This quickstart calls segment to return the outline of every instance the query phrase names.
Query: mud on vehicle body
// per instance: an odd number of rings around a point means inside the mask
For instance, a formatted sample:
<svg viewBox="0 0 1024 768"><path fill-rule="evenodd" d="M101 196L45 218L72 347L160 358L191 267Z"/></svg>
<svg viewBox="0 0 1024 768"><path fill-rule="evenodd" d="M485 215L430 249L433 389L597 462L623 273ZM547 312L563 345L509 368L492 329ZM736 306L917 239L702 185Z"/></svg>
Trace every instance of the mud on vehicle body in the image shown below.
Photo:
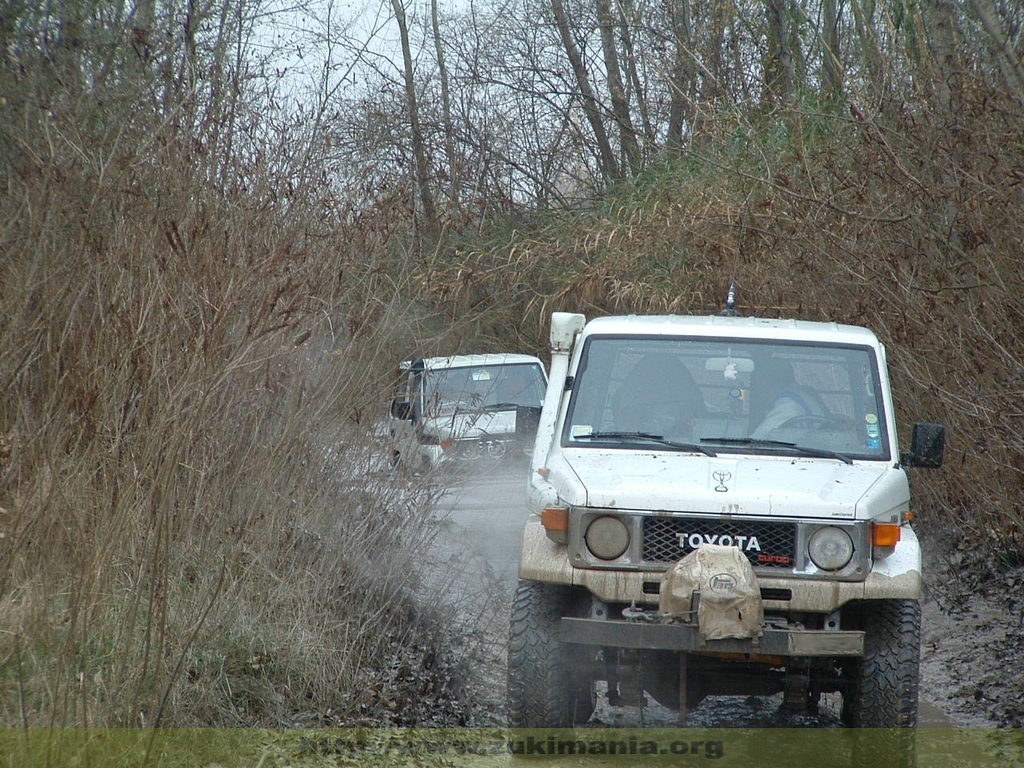
<svg viewBox="0 0 1024 768"><path fill-rule="evenodd" d="M539 358L518 354L480 354L427 358L413 358L400 364L396 390L391 406L390 433L392 444L392 463L404 462L416 470L448 459L501 459L510 454L527 454L532 450L537 422L547 383L544 367Z"/></svg>
<svg viewBox="0 0 1024 768"><path fill-rule="evenodd" d="M553 314L550 379L534 446L528 492L532 514L522 534L518 589L512 607L508 669L508 714L511 727L569 727L585 723L594 712L596 683L604 680L610 705L643 703L648 696L680 713L680 720L707 695L783 695L788 710L815 709L822 693L841 693L843 721L849 726L908 727L916 723L919 674L921 551L911 524L908 466L941 466L945 429L937 424L915 424L911 451L900 455L883 346L869 329L838 324L737 317L735 312L716 316L603 317L587 322L581 314Z"/></svg>

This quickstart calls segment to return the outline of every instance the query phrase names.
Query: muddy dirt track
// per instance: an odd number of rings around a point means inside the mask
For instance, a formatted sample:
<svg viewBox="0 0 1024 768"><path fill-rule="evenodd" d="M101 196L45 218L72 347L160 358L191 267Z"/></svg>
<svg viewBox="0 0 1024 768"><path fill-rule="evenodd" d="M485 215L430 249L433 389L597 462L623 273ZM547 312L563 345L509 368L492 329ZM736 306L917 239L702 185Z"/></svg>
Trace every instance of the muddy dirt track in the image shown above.
<svg viewBox="0 0 1024 768"><path fill-rule="evenodd" d="M924 604L920 725L924 727L1024 727L1024 568L970 580L970 588L959 576L955 560L940 554L922 534L926 550L926 597ZM452 629L466 640L467 654L472 654L470 682L476 725L503 725L505 659L508 607L515 588L519 533L528 513L525 506L525 463L505 461L450 473L449 491L438 502L432 524L438 527L435 543L436 559L424 586L431 600L454 597L457 618ZM778 710L781 697L709 697L689 715L689 726L796 726L831 727L838 725L838 699L825 698L818 716L784 720ZM614 709L600 704L590 725L630 726L675 724L675 714L656 706Z"/></svg>

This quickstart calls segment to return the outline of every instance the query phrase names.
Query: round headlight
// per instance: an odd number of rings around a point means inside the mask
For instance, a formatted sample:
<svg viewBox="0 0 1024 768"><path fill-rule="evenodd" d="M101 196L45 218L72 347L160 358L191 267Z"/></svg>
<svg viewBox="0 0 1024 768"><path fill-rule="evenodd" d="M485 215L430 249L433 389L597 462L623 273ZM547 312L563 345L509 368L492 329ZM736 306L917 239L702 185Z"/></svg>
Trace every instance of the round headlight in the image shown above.
<svg viewBox="0 0 1024 768"><path fill-rule="evenodd" d="M585 535L585 540L589 551L601 560L614 560L625 552L629 543L629 533L625 524L616 517L604 516L596 519L588 526Z"/></svg>
<svg viewBox="0 0 1024 768"><path fill-rule="evenodd" d="M853 555L854 550L853 541L847 532L839 528L833 527L825 527L817 530L810 538L808 545L808 553L813 563L820 569L830 571L839 570L849 563Z"/></svg>

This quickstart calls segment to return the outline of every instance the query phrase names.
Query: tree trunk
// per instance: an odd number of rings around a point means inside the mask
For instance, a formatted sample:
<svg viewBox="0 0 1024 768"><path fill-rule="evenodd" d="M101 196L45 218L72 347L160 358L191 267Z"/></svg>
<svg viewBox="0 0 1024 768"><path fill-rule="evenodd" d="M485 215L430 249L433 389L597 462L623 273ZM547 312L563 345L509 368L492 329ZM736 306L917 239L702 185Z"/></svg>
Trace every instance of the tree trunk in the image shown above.
<svg viewBox="0 0 1024 768"><path fill-rule="evenodd" d="M139 59L145 62L150 61L154 28L156 0L139 0L136 11L132 20L129 41L134 52Z"/></svg>
<svg viewBox="0 0 1024 768"><path fill-rule="evenodd" d="M779 106L789 105L792 101L794 93L795 75L794 58L790 30L792 18L790 0L767 0L765 7L766 11L768 40L767 53L764 65L764 76L765 86L764 103L769 110Z"/></svg>
<svg viewBox="0 0 1024 768"><path fill-rule="evenodd" d="M850 0L850 6L853 12L862 59L867 72L870 85L870 91L867 95L868 100L877 102L882 100L888 91L886 77L886 61L878 43L878 37L874 27L872 19L863 6L864 0Z"/></svg>
<svg viewBox="0 0 1024 768"><path fill-rule="evenodd" d="M713 132L713 127L708 127L708 116L714 113L718 106L718 102L726 95L725 81L727 69L726 62L726 30L735 11L735 6L732 0L711 0L708 19L707 33L694 39L694 45L702 45L696 60L702 63L699 90L699 103L695 112L693 132L694 141L700 145Z"/></svg>
<svg viewBox="0 0 1024 768"><path fill-rule="evenodd" d="M682 150L683 125L690 122L694 119L693 99L694 85L696 73L694 64L693 45L690 33L692 26L689 0L674 0L670 5L669 10L673 35L673 63L670 78L670 104L666 140L666 148L671 153L676 153Z"/></svg>
<svg viewBox="0 0 1024 768"><path fill-rule="evenodd" d="M929 32L928 44L932 57L932 79L936 95L935 109L941 120L955 126L960 121L961 103L961 89L957 83L964 66L961 56L960 36L957 21L957 9L953 0L928 0L926 7L926 28ZM939 208L940 231L945 237L941 256L950 262L960 258L962 251L962 241L960 235L960 210L964 195L961 177L962 159L959 142L949 141L949 155L934 165L936 173L935 190Z"/></svg>
<svg viewBox="0 0 1024 768"><path fill-rule="evenodd" d="M630 113L630 108L625 93L614 32L616 25L612 12L610 0L597 0L596 4L607 80L614 119L618 128L620 145L625 165L633 175L639 172L641 164L639 148Z"/></svg>
<svg viewBox="0 0 1024 768"><path fill-rule="evenodd" d="M993 6L991 0L971 0L971 6L981 21L997 52L1000 68L1007 86L1019 103L1024 104L1024 69L1001 23L996 10Z"/></svg>
<svg viewBox="0 0 1024 768"><path fill-rule="evenodd" d="M620 178L621 173L602 120L599 105L596 99L581 55L573 39L562 0L551 0L551 6L557 29L570 62L580 95L584 112L593 130L603 177L612 180Z"/></svg>
<svg viewBox="0 0 1024 768"><path fill-rule="evenodd" d="M630 89L635 95L635 104L641 119L642 129L641 139L645 140L641 150L641 162L647 155L646 147L655 139L656 133L652 124L649 106L646 97L646 89L637 68L637 59L631 26L636 17L635 10L632 5L632 0L620 0L620 14L622 41L626 59L627 82L630 86L627 90L627 101L631 101L630 96Z"/></svg>
<svg viewBox="0 0 1024 768"><path fill-rule="evenodd" d="M407 22L402 0L391 0L392 5L399 28L403 62L406 99L410 128L412 149L414 160L415 181L427 231L436 230L436 211L433 196L430 188L429 169L418 109L418 101L415 90L414 74Z"/></svg>
<svg viewBox="0 0 1024 768"><path fill-rule="evenodd" d="M452 119L449 80L440 29L438 5L437 0L431 0L431 14L434 42L437 61L441 93L443 127L449 178L449 202L457 211L461 203L461 164L458 159L455 147L454 125Z"/></svg>
<svg viewBox="0 0 1024 768"><path fill-rule="evenodd" d="M838 104L842 98L843 76L841 58L839 27L840 17L836 0L822 0L822 43L823 47L821 73L823 97L826 102L833 105Z"/></svg>
<svg viewBox="0 0 1024 768"><path fill-rule="evenodd" d="M949 112L955 112L956 107L954 103L957 98L955 90L951 85L963 68L960 53L958 27L956 17L956 8L953 0L925 0L926 28L929 32L928 46L932 56L932 79L940 104Z"/></svg>
<svg viewBox="0 0 1024 768"><path fill-rule="evenodd" d="M704 57L705 67L701 97L703 102L716 102L724 93L724 82L726 70L725 43L727 26L734 10L731 0L712 0L710 12L710 26L708 32Z"/></svg>

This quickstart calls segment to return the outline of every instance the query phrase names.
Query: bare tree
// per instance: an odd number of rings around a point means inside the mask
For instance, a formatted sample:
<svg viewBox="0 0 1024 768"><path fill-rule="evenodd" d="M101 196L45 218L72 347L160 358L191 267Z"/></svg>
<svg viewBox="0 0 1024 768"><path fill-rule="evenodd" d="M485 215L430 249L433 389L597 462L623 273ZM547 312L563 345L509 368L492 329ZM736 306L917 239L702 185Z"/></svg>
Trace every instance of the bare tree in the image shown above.
<svg viewBox="0 0 1024 768"><path fill-rule="evenodd" d="M1004 29L992 0L971 0L971 6L981 21L985 31L991 39L1006 84L1018 102L1024 104L1024 68L1010 41L1009 37Z"/></svg>
<svg viewBox="0 0 1024 768"><path fill-rule="evenodd" d="M822 0L822 22L821 37L822 45L821 74L822 92L825 100L832 103L838 102L841 96L843 85L843 76L840 29L840 14L838 5L836 0Z"/></svg>
<svg viewBox="0 0 1024 768"><path fill-rule="evenodd" d="M425 145L419 114L419 103L416 91L412 53L407 19L402 0L391 0L392 7L399 30L403 67L406 107L411 137L411 146L414 162L414 176L427 232L436 229L437 218Z"/></svg>
<svg viewBox="0 0 1024 768"><path fill-rule="evenodd" d="M402 41L403 76L392 77L378 64L373 82L406 96L379 100L380 109L358 100L375 115L364 123L375 136L350 156L378 151L387 157L376 166L368 159L361 163L360 178L380 177L382 186L392 183L396 158L407 152L416 183L418 209L427 212L445 188L452 204L472 206L477 212L503 198L510 205L528 201L546 202L637 173L657 151L673 152L718 132L716 120L727 112L741 119L766 120L777 106L797 106L810 87L820 90L822 102L838 102L846 91L867 114L882 115L934 93L956 78L963 61L940 75L940 48L964 57L967 66L998 73L997 59L1009 84L1020 65L1012 42L1015 17L993 0L974 0L968 9L947 0L872 2L868 0L518 0L471 3L464 12L442 13L437 0L432 0L420 34L408 27L418 22L395 9ZM417 58L416 39L432 52Z"/></svg>
<svg viewBox="0 0 1024 768"><path fill-rule="evenodd" d="M707 20L707 33L703 36L701 48L703 53L702 59L705 63L701 100L707 103L715 103L720 96L724 95L726 79L727 30L735 10L732 0L711 0Z"/></svg>
<svg viewBox="0 0 1024 768"><path fill-rule="evenodd" d="M649 87L648 78L650 74L640 62L647 62L643 52L647 46L636 46L634 28L643 29L643 19L632 0L619 0L618 4L621 23L620 31L626 63L627 80L628 86L626 96L626 100L629 105L634 105L641 121L644 145L641 149L641 155L646 160L652 153L652 149L657 139L652 114L651 104L649 100Z"/></svg>
<svg viewBox="0 0 1024 768"><path fill-rule="evenodd" d="M767 35L768 41L764 67L764 101L769 108L776 105L787 106L792 102L795 85L794 53L791 43L792 6L790 0L766 0Z"/></svg>
<svg viewBox="0 0 1024 768"><path fill-rule="evenodd" d="M879 41L879 37L870 9L873 4L860 0L849 0L854 19L861 61L867 76L863 88L857 87L859 93L880 96L888 91L886 74L887 62Z"/></svg>
<svg viewBox="0 0 1024 768"><path fill-rule="evenodd" d="M638 172L641 166L640 152L630 113L630 106L625 93L619 62L615 31L618 26L612 12L610 0L596 0L597 12L604 58L605 75L608 87L613 116L618 129L619 139L625 166L634 174Z"/></svg>
<svg viewBox="0 0 1024 768"><path fill-rule="evenodd" d="M449 77L441 31L438 4L437 0L431 0L431 21L440 87L442 106L442 122L449 180L449 203L456 209L461 205L461 163L457 156L455 130L452 118L451 99Z"/></svg>
<svg viewBox="0 0 1024 768"><path fill-rule="evenodd" d="M954 102L957 98L956 90L951 85L963 68L956 4L951 0L928 0L923 4L925 16L924 20L929 31L928 43L931 54L929 67L931 84L939 95L939 102L947 110L954 111Z"/></svg>
<svg viewBox="0 0 1024 768"><path fill-rule="evenodd" d="M677 151L682 148L684 125L692 121L694 117L693 103L695 90L696 70L691 30L692 24L690 5L690 0L670 0L666 3L670 21L672 54L668 80L670 103L665 143L671 151Z"/></svg>
<svg viewBox="0 0 1024 768"><path fill-rule="evenodd" d="M606 179L620 179L621 172L604 125L601 109L590 81L589 75L573 36L569 21L562 0L551 0L551 7L559 34L571 67L578 89L584 113L592 128L603 175Z"/></svg>

